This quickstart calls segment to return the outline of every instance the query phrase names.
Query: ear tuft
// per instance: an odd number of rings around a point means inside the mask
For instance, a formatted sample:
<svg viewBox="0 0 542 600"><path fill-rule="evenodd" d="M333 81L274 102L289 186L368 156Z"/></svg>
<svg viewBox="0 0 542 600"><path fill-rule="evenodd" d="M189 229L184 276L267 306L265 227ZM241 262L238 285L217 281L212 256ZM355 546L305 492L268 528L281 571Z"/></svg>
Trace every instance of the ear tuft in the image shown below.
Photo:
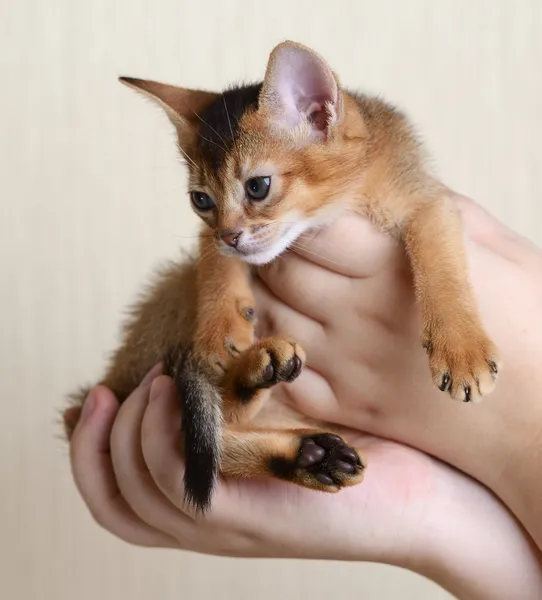
<svg viewBox="0 0 542 600"><path fill-rule="evenodd" d="M206 109L214 100L218 98L219 94L205 91L182 88L154 81L122 76L119 81L157 103L164 109L170 120L176 127L181 145L186 145L194 134L195 124L198 119L198 115Z"/></svg>
<svg viewBox="0 0 542 600"><path fill-rule="evenodd" d="M127 77L123 76L119 76L118 80L122 83L130 85L136 85L137 82L141 82L143 80L139 80L135 78Z"/></svg>
<svg viewBox="0 0 542 600"><path fill-rule="evenodd" d="M295 42L287 41L275 47L269 58L260 101L262 106L267 110L275 124L286 129L293 129L302 124L309 124L313 139L327 139L331 129L340 119L342 112L342 95L336 78L333 72L321 56L309 48Z"/></svg>

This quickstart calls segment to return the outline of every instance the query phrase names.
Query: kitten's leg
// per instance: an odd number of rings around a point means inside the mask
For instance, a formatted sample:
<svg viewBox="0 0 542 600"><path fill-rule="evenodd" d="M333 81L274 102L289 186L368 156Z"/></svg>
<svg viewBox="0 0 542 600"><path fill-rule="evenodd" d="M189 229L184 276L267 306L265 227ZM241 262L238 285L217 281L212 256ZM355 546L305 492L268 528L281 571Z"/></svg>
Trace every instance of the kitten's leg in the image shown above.
<svg viewBox="0 0 542 600"><path fill-rule="evenodd" d="M363 478L364 460L356 450L348 446L338 435L314 429L253 429L249 423L269 394L268 388L280 382L291 382L300 375L305 361L305 352L292 338L277 336L261 340L243 353L232 363L222 383L224 419L227 423L222 437L221 456L221 472L227 476L242 478L264 476L286 480L311 489L334 492L341 488L359 483Z"/></svg>
<svg viewBox="0 0 542 600"><path fill-rule="evenodd" d="M220 376L226 371L230 362L254 342L254 298L250 285L250 277L248 265L236 258L222 256L207 232L202 232L200 239L200 255L197 265L197 313L194 340L194 351L196 356L212 367L216 374Z"/></svg>
<svg viewBox="0 0 542 600"><path fill-rule="evenodd" d="M221 462L221 471L224 475L237 478L270 477L288 481L311 489L329 492L338 492L341 488L356 485L363 480L365 461L358 451L351 447L338 435L322 431L305 429L266 430L262 429L250 429L242 425L228 425L223 433L223 444Z"/></svg>
<svg viewBox="0 0 542 600"><path fill-rule="evenodd" d="M214 244L210 248L208 236L201 236L201 254L197 268L198 273L197 286L198 294L196 331L194 339L194 357L212 366L221 381L223 418L226 424L221 436L220 469L223 474L238 477L252 477L262 475L288 480L303 486L328 491L337 491L341 487L359 482L362 478L363 462L356 451L350 448L337 435L313 430L255 430L248 425L241 425L251 419L267 396L267 389L280 381L291 381L299 375L304 361L304 354L300 347L291 340L279 337L267 339L252 345L254 338L253 318L254 312L254 300L250 286L248 266L240 260L221 256Z"/></svg>
<svg viewBox="0 0 542 600"><path fill-rule="evenodd" d="M422 343L428 354L433 380L442 391L448 391L453 399L476 402L493 390L499 367L499 360L496 348L483 327L469 279L460 216L452 201L440 198L423 204L412 214L404 231L404 238L412 267L416 290L422 313Z"/></svg>
<svg viewBox="0 0 542 600"><path fill-rule="evenodd" d="M257 413L268 395L270 388L280 382L292 382L301 374L305 361L305 353L301 346L289 337L275 336L260 340L232 361L221 383L222 399L222 412L227 423L245 423L251 420Z"/></svg>

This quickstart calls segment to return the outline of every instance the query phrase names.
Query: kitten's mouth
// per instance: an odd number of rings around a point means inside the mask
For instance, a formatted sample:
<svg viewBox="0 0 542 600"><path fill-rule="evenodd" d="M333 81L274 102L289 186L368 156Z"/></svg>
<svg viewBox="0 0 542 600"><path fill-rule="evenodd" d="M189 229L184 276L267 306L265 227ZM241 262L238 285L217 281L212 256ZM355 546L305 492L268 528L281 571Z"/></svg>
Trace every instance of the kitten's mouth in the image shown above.
<svg viewBox="0 0 542 600"><path fill-rule="evenodd" d="M281 255L281 250L276 251L272 245L270 248L251 251L244 251L240 250L238 253L243 260L248 263L256 265L260 265L268 263L275 259L280 253Z"/></svg>
<svg viewBox="0 0 542 600"><path fill-rule="evenodd" d="M249 264L258 265L266 264L271 262L280 255L305 231L309 228L309 222L296 222L286 225L278 238L268 241L253 242L245 245L242 244L235 248L223 247L221 249L224 254L230 256L236 256Z"/></svg>
<svg viewBox="0 0 542 600"><path fill-rule="evenodd" d="M270 262L283 252L285 248L282 248L281 239L267 244L259 245L255 247L244 247L234 249L230 248L222 248L223 253L228 256L235 256L250 264L264 264Z"/></svg>

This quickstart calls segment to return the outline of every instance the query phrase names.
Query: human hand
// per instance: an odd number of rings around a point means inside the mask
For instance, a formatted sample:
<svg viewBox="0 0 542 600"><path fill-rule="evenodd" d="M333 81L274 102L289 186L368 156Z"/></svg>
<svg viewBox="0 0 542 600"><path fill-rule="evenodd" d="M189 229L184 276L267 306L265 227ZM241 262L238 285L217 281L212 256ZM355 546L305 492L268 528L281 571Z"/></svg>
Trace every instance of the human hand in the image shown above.
<svg viewBox="0 0 542 600"><path fill-rule="evenodd" d="M307 352L307 367L300 378L283 391L289 403L309 417L342 424L418 448L453 465L487 485L512 509L542 549L542 484L539 476L542 457L542 403L541 399L542 379L542 252L497 221L469 199L457 196L465 225L470 273L486 328L500 350L504 365L495 391L478 405L458 404L433 386L426 356L420 344L420 320L413 293L409 267L403 248L388 236L377 232L361 217L345 217L327 229L299 241L286 257L260 270L261 284L256 288L262 335L286 332L297 339ZM380 477L379 467L368 461L368 472Z"/></svg>
<svg viewBox="0 0 542 600"><path fill-rule="evenodd" d="M71 438L70 453L74 477L80 492L95 519L107 530L130 543L146 546L176 548L217 555L371 561L398 565L428 576L460 598L506 599L518 596L525 600L538 598L542 578L537 559L522 529L489 491L453 469L413 449L351 431L349 439L364 447L371 466L362 484L331 496L277 481L220 481L209 515L195 517L183 509L183 465L179 441L181 415L174 383L156 367L120 408L110 389L96 387L86 401L84 412Z"/></svg>

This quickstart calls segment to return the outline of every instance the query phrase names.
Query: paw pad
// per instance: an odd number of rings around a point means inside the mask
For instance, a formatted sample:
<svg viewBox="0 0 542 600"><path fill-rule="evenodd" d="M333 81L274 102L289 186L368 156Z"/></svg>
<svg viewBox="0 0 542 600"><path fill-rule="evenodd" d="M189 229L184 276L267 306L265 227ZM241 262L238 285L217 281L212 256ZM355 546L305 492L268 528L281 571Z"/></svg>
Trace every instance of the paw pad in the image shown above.
<svg viewBox="0 0 542 600"><path fill-rule="evenodd" d="M341 437L334 434L324 433L303 438L296 462L297 467L306 471L320 483L327 487L334 488L339 488L345 485L349 479L360 474L364 467L364 463L356 451L347 445Z"/></svg>

